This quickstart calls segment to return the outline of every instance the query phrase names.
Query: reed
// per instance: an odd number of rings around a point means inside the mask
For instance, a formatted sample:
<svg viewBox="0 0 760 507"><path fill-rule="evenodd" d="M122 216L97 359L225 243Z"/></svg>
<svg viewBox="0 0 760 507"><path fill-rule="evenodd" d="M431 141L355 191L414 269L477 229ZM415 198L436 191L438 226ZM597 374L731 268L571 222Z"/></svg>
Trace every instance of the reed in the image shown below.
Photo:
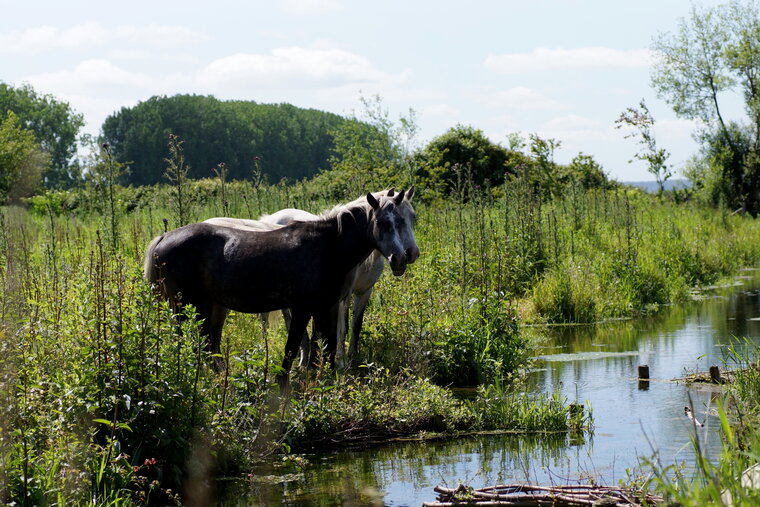
<svg viewBox="0 0 760 507"><path fill-rule="evenodd" d="M295 206L317 213L333 205L309 182L292 185L225 181L217 180L183 181L181 192L176 185L109 189L113 199L104 209L97 200L104 187L51 193L28 200L28 209L3 208L0 231L0 398L7 409L0 412L0 494L3 500L26 504L91 502L93 493L104 503L151 498L167 501L187 476L247 470L256 458L281 450L283 441L295 448L311 439L338 435L339 427L393 427L395 432L426 430L460 431L493 428L538 431L565 431L588 423L569 418L566 400L522 398L512 393L507 377L517 378L531 347L521 325L526 322L581 322L639 313L687 297L689 287L711 283L759 260L758 225L752 220L686 204L680 205L625 189L574 192L547 200L527 181L514 181L500 189L477 188L462 181L461 196L432 203L414 202L420 218L415 230L422 255L401 279L386 275L377 286L366 317L359 360L373 373L303 375L303 388L291 402L278 404L272 379L283 349L285 329L278 320L264 337L255 316L232 314L225 329L225 357L230 369L220 378L211 371L191 308L177 321L166 304L155 297L139 269L146 244L166 226L225 213L243 218ZM486 385L476 401L457 402L441 384ZM379 401L391 395L392 407ZM160 486L150 485L160 475Z"/></svg>

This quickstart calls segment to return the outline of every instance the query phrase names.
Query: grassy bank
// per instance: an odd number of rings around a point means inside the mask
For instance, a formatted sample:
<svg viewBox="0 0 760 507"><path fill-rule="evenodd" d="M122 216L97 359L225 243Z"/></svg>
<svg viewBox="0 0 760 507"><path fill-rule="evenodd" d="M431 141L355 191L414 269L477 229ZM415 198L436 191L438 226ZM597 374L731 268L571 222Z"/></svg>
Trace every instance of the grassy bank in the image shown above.
<svg viewBox="0 0 760 507"><path fill-rule="evenodd" d="M565 400L523 398L500 380L518 375L530 350L519 324L526 322L581 322L634 314L687 297L691 286L706 284L760 259L757 224L748 218L668 202L630 190L575 192L546 203L519 182L489 194L473 187L441 202L416 204L420 220L415 229L422 256L401 279L385 276L378 285L366 319L359 361L368 366L348 375L303 376L292 398L279 400L273 379L282 356L285 331L279 320L264 337L254 315L232 314L226 324L222 348L229 369L220 376L211 372L192 318L179 331L165 303L157 301L140 274L144 248L153 236L183 223L221 215L249 217L291 206L317 212L331 205L306 184L266 186L208 180L190 183L181 196L169 187L133 188L101 187L34 198L29 209L4 208L0 225L3 293L0 303L0 392L4 408L0 413L0 467L3 500L32 504L145 500L151 494L170 501L167 486L200 482L214 474L244 471L258 456L332 440L351 442L431 431L455 432L497 429L528 431L570 431L588 423L582 414L571 417ZM459 401L443 386L484 384L475 400Z"/></svg>

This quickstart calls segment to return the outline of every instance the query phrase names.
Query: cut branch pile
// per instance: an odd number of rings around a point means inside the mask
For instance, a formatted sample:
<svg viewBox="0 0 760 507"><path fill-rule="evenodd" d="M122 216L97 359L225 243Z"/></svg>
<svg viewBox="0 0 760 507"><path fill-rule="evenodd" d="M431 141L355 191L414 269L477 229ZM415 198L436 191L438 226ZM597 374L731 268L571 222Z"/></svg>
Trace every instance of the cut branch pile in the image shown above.
<svg viewBox="0 0 760 507"><path fill-rule="evenodd" d="M423 507L441 507L471 505L482 507L486 506L557 507L570 507L633 506L638 507L658 505L663 502L663 498L646 491L638 491L625 488L587 485L542 486L526 484L503 485L474 489L460 484L457 488L453 489L440 486L434 488L438 496L437 502L423 502Z"/></svg>

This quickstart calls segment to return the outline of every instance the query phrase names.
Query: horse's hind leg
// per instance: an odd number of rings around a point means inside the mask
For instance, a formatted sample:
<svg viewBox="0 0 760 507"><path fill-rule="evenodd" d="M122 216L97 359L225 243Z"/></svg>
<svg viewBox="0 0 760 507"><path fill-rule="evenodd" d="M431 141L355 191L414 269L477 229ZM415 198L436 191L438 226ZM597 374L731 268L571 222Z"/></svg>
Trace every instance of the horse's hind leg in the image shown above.
<svg viewBox="0 0 760 507"><path fill-rule="evenodd" d="M354 299L351 329L351 335L348 352L348 364L351 365L357 355L358 349L358 344L365 311L372 293L372 289L371 287L365 291L355 295Z"/></svg>
<svg viewBox="0 0 760 507"><path fill-rule="evenodd" d="M345 368L350 365L350 361L346 359L345 345L345 341L348 329L348 307L350 299L350 295L342 299L330 310L331 314L332 323L335 327L335 358L334 362L341 368Z"/></svg>
<svg viewBox="0 0 760 507"><path fill-rule="evenodd" d="M203 308L203 311L199 308L200 317L204 319L201 328L201 334L207 337L207 349L212 355L212 365L217 372L222 371L225 366L223 357L221 357L221 343L222 331L229 309L214 303L210 303Z"/></svg>

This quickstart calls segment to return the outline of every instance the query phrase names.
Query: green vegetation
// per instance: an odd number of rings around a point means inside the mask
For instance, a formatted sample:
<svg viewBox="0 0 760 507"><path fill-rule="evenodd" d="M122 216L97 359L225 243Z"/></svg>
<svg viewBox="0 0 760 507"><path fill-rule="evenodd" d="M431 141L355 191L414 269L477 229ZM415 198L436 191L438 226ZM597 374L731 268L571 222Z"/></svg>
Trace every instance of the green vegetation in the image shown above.
<svg viewBox="0 0 760 507"><path fill-rule="evenodd" d="M221 101L211 96L177 95L170 97L153 97L130 108L123 108L106 119L102 128L103 140L110 145L116 159L125 163L130 170L121 178L124 184L144 185L163 182L163 170L159 162L168 157L167 143L170 134L178 135L185 143L188 177L195 179L210 177L214 168L220 163L225 163L230 179L250 179L259 160L271 182L285 178L296 180L313 176L319 169L327 169L333 143L330 132L346 121L337 115L314 110L301 109L288 104L260 104L250 101Z"/></svg>
<svg viewBox="0 0 760 507"><path fill-rule="evenodd" d="M7 117L0 124L0 202L18 202L20 198L32 195L37 189L41 175L49 164L49 157L38 148L34 134L21 126L18 118L14 113L9 111Z"/></svg>
<svg viewBox="0 0 760 507"><path fill-rule="evenodd" d="M693 160L687 176L696 186L701 197L714 205L721 203L733 209L743 209L755 216L760 210L758 187L760 183L760 84L757 80L760 63L760 12L755 1L733 1L711 8L692 7L690 15L682 20L676 33L666 33L658 35L653 47L658 56L652 77L652 82L660 97L665 99L679 116L700 121L701 127L696 135L702 146L702 153ZM744 118L731 119L725 116L731 91L738 91L744 106Z"/></svg>
<svg viewBox="0 0 760 507"><path fill-rule="evenodd" d="M687 297L690 286L708 283L760 259L756 223L749 218L673 202L633 190L586 188L569 182L566 194L544 202L540 187L517 177L490 191L464 184L458 196L416 205L420 219L415 229L422 255L402 279L383 277L369 309L359 359L366 367L350 374L298 375L300 386L289 400L280 400L273 382L286 337L281 322L262 337L255 315L232 314L225 329L222 351L229 369L219 376L212 373L192 319L178 329L167 306L156 299L139 272L145 246L154 235L179 224L177 186L121 187L113 182L121 167L104 152L99 166L103 183L75 190L51 192L28 199L29 209L7 208L3 214L0 249L4 261L2 302L3 396L10 408L2 417L2 469L8 470L7 498L75 502L91 494L99 500L163 494L189 478L249 469L253 460L288 445L292 450L326 441L387 438L422 431L451 433L484 430L566 431L586 425L585 415L570 417L562 399L529 399L516 394L509 378L518 379L530 346L520 324L527 321L578 322L632 314ZM317 212L333 204L322 196L317 181L290 186L227 182L219 178L184 182L184 217L190 222L227 212L234 216L253 216L292 206ZM474 400L458 401L442 386L483 384ZM157 473L164 479L150 487Z"/></svg>
<svg viewBox="0 0 760 507"><path fill-rule="evenodd" d="M623 113L618 124L632 127L642 149L638 154L661 185L657 196L612 183L592 156L580 153L566 166L553 160L561 141L512 133L506 146L490 141L475 127L458 125L421 148L416 143L414 112L393 122L378 97L361 100L364 110L348 118L293 107L186 95L155 97L110 115L103 127L103 136L87 161L73 160L82 118L54 98L0 84L0 199L24 204L3 208L0 220L0 400L0 501L23 504L180 502L177 487L200 484L212 476L250 470L256 460L273 453L317 446L381 440L423 432L451 435L477 431L574 432L590 428L591 418L554 396L535 399L518 394L533 346L523 326L529 323L587 323L654 312L659 306L688 299L694 286L708 285L760 261L758 211L760 104L755 78L760 20L755 4L735 2L712 10L694 9L676 36L662 35L654 46L661 56L653 78L655 86L681 116L703 120L702 153L690 166L693 190L664 193L668 154L654 139L654 121L644 103ZM149 239L170 228L216 216L255 217L291 206L316 213L371 189L418 184L416 236L422 255L401 279L387 276L379 282L366 317L357 371L296 371L292 396L281 397L275 381L286 332L279 320L264 334L255 315L231 314L224 331L222 354L228 370L214 374L190 307L181 325L145 282L140 267ZM654 463L654 486L682 505L717 502L724 489L743 500L738 473L758 457L758 378L751 369L733 387L732 401L722 414L725 454L719 465L700 458L696 482ZM744 95L748 122L727 121L719 108L720 93L736 85ZM479 386L473 399L457 399L450 386ZM740 206L749 214L729 213Z"/></svg>
<svg viewBox="0 0 760 507"><path fill-rule="evenodd" d="M81 166L75 158L80 130L84 124L82 115L74 112L68 104L49 95L41 95L28 85L15 88L0 82L0 122L9 117L8 113L12 112L20 121L21 126L33 133L40 150L48 156L50 161L42 164L41 181L46 188L65 188L81 182ZM39 180L33 181L32 190ZM1 175L4 168L0 168Z"/></svg>

